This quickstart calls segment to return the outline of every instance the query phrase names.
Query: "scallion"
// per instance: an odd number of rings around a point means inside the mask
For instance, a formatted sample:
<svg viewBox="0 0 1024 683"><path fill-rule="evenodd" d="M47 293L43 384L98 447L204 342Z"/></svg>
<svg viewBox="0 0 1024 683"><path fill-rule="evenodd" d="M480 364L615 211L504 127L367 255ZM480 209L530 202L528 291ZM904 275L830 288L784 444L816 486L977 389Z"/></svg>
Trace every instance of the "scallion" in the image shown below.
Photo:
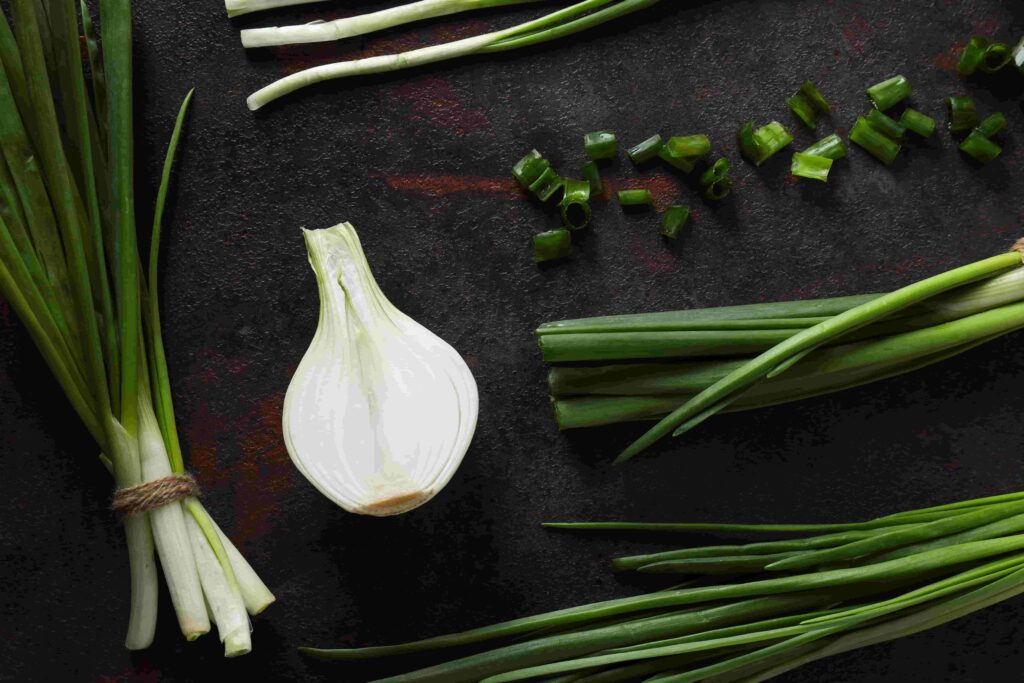
<svg viewBox="0 0 1024 683"><path fill-rule="evenodd" d="M1007 122L1005 116L1000 112L995 112L984 119L976 126L975 131L986 138L990 138L997 134L1005 127Z"/></svg>
<svg viewBox="0 0 1024 683"><path fill-rule="evenodd" d="M572 253L571 233L568 229L557 229L536 234L533 238L533 261L539 263L569 257Z"/></svg>
<svg viewBox="0 0 1024 683"><path fill-rule="evenodd" d="M589 133L584 136L584 145L587 156L592 161L608 159L613 159L617 155L618 149L617 139L613 131L609 130L604 130Z"/></svg>
<svg viewBox="0 0 1024 683"><path fill-rule="evenodd" d="M1019 41L1011 52L1011 60L1018 70L1024 75L1024 37Z"/></svg>
<svg viewBox="0 0 1024 683"><path fill-rule="evenodd" d="M758 166L792 142L794 138L783 125L777 121L773 121L754 130L753 123L744 124L738 133L738 141L741 153L747 160Z"/></svg>
<svg viewBox="0 0 1024 683"><path fill-rule="evenodd" d="M911 108L906 108L902 113L899 120L900 125L909 130L923 137L930 137L934 132L936 125L935 119Z"/></svg>
<svg viewBox="0 0 1024 683"><path fill-rule="evenodd" d="M512 170L513 175L521 187L528 189L535 182L539 179L542 174L550 168L550 163L544 159L538 150L533 149L519 161L515 164Z"/></svg>
<svg viewBox="0 0 1024 683"><path fill-rule="evenodd" d="M552 168L548 165L528 188L540 201L546 202L553 198L564 186L564 179Z"/></svg>
<svg viewBox="0 0 1024 683"><path fill-rule="evenodd" d="M730 193L732 185L732 181L728 174L730 167L728 160L724 158L720 158L702 174L699 180L699 186L705 198L716 201L723 199Z"/></svg>
<svg viewBox="0 0 1024 683"><path fill-rule="evenodd" d="M831 158L796 152L793 156L791 167L791 171L792 175L826 182L833 161Z"/></svg>
<svg viewBox="0 0 1024 683"><path fill-rule="evenodd" d="M664 142L660 135L656 134L627 150L627 154L632 162L639 165L648 161L657 156L664 146Z"/></svg>
<svg viewBox="0 0 1024 683"><path fill-rule="evenodd" d="M903 125L878 110L870 110L864 117L867 122L877 131L896 141L902 141L906 129Z"/></svg>
<svg viewBox="0 0 1024 683"><path fill-rule="evenodd" d="M1006 66L1011 62L1012 56L1011 49L1006 44L998 42L994 42L985 49L983 57L977 66L978 70L982 71L983 73L990 74L997 72Z"/></svg>
<svg viewBox="0 0 1024 683"><path fill-rule="evenodd" d="M903 75L898 75L867 88L866 92L877 110L885 111L908 97L911 93L911 87L908 80Z"/></svg>
<svg viewBox="0 0 1024 683"><path fill-rule="evenodd" d="M560 213L563 225L570 230L577 230L586 227L591 218L591 209L589 203L591 190L589 181L584 180L566 179L563 186L564 192L562 199L559 204Z"/></svg>
<svg viewBox="0 0 1024 683"><path fill-rule="evenodd" d="M948 128L950 132L962 132L972 130L980 121L980 117L977 111L975 103L972 98L965 96L953 96L948 99L949 121Z"/></svg>
<svg viewBox="0 0 1024 683"><path fill-rule="evenodd" d="M972 75L975 72L985 56L985 49L989 46L990 42L986 37L977 35L970 38L963 49L957 65L957 70L959 74L966 76Z"/></svg>
<svg viewBox="0 0 1024 683"><path fill-rule="evenodd" d="M845 144L841 138L836 134L832 134L820 140L803 150L803 154L808 155L828 158L834 160L847 156L847 149Z"/></svg>
<svg viewBox="0 0 1024 683"><path fill-rule="evenodd" d="M589 161L582 166L581 170L581 174L584 179L589 182L593 194L600 195L603 193L603 184L597 164L593 161Z"/></svg>
<svg viewBox="0 0 1024 683"><path fill-rule="evenodd" d="M685 136L673 136L665 143L665 147L672 156L677 157L691 157L698 158L707 154L711 148L710 142L707 136L703 134L696 134Z"/></svg>
<svg viewBox="0 0 1024 683"><path fill-rule="evenodd" d="M975 128L958 146L961 151L974 159L981 164L986 164L993 160L1001 154L1002 149Z"/></svg>
<svg viewBox="0 0 1024 683"><path fill-rule="evenodd" d="M806 125L811 128L815 128L821 115L830 112L831 104L825 99L817 88L809 81L805 81L794 95L787 100L787 104L797 117Z"/></svg>
<svg viewBox="0 0 1024 683"><path fill-rule="evenodd" d="M677 239L679 235L689 218L690 214L689 208L685 206L674 205L667 208L662 217L661 230L662 235L673 240Z"/></svg>
<svg viewBox="0 0 1024 683"><path fill-rule="evenodd" d="M647 189L631 189L618 191L617 195L618 201L622 206L648 206L653 205L653 198L651 192Z"/></svg>
<svg viewBox="0 0 1024 683"><path fill-rule="evenodd" d="M891 165L900 151L901 145L895 140L879 131L863 117L858 117L849 134L850 140L860 146L887 165Z"/></svg>

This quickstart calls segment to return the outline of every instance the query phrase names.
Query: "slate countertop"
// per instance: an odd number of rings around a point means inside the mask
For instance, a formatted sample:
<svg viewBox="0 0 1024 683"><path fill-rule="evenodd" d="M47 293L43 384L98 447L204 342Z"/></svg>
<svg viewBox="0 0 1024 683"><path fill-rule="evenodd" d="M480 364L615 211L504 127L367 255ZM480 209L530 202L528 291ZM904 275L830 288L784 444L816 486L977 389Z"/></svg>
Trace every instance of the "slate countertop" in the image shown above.
<svg viewBox="0 0 1024 683"><path fill-rule="evenodd" d="M176 107L190 86L197 89L166 220L162 282L164 326L182 440L211 511L279 598L255 623L253 654L226 662L214 637L184 643L165 595L155 647L132 655L122 648L129 597L124 539L109 505L110 483L91 444L10 309L0 300L0 550L0 681L359 681L391 670L316 664L297 654L296 645L372 644L421 637L645 589L610 574L607 558L659 543L544 532L543 520L850 521L900 510L1024 488L1024 423L1019 418L1024 361L1019 335L1010 335L931 368L865 388L753 413L723 416L621 468L609 461L640 429L634 425L560 435L554 427L532 331L539 323L571 317L882 291L1006 248L1024 226L1024 114L1017 100L1024 82L958 80L955 47L975 32L1013 43L1024 33L1024 6L1014 1L672 2L554 46L315 87L252 115L243 98L258 87L301 66L449 40L531 15L538 9L485 11L335 45L251 52L241 49L238 28L293 23L389 6L383 2L327 3L228 20L220 3L135 1L140 226L146 224ZM474 443L453 482L429 505L396 519L369 519L346 514L315 491L290 463L280 433L281 398L316 326L317 296L299 230L347 221L354 223L382 288L397 306L446 339L465 356L480 383L480 419ZM733 161L735 192L717 207L701 202L692 181L656 166L638 172L623 157L606 172L613 186L650 186L662 204L679 201L695 209L691 223L677 244L662 242L654 214L622 213L613 201L597 201L586 242L563 264L537 269L530 260L530 237L558 220L519 193L507 171L525 151L536 146L559 168L581 164L583 132L612 127L627 145L653 134L708 133L716 151ZM984 112L1003 111L1009 120L1002 157L982 170L965 161L943 129L925 144L910 144L890 169L853 146L825 185L790 178L788 152L756 169L740 160L734 141L740 123L778 119L797 134L797 149L851 123L869 106L863 88L897 73L912 81L914 106L945 123L945 97L970 93ZM1016 681L1024 665L1023 601L1017 598L933 631L814 663L777 679L798 682ZM836 107L814 134L796 122L784 101L805 78L816 83Z"/></svg>

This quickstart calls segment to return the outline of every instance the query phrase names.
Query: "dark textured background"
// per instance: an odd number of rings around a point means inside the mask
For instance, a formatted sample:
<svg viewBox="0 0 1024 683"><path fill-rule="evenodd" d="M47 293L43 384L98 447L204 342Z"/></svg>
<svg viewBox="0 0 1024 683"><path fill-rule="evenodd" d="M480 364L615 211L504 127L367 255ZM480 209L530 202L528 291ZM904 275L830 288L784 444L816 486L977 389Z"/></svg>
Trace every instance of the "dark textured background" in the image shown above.
<svg viewBox="0 0 1024 683"><path fill-rule="evenodd" d="M174 111L189 86L198 88L170 209L163 268L164 322L182 438L211 510L280 599L255 624L253 655L225 662L214 636L186 644L164 599L156 647L131 655L122 648L129 597L123 536L109 506L110 482L23 330L0 301L0 554L0 679L15 681L361 680L383 670L318 665L296 653L297 644L368 644L423 636L640 590L607 571L610 555L658 543L544 532L537 523L557 519L840 521L1023 487L1024 424L1019 418L1024 359L1019 335L1004 338L937 367L832 397L716 420L624 467L611 469L609 459L640 430L634 426L560 436L554 427L531 329L543 321L577 316L856 293L890 288L1007 247L1024 223L1024 116L1017 102L1020 81L958 82L954 68L957 43L976 31L1013 42L1024 32L1024 8L1016 1L673 3L544 49L314 88L254 116L243 107L246 93L304 65L453 39L537 10L483 12L337 45L245 54L237 29L375 9L393 2L330 3L228 21L219 2L136 1L140 224L145 224ZM316 326L317 297L298 227L327 227L344 219L356 225L381 286L394 303L463 352L479 382L481 407L476 439L452 484L428 506L396 519L369 519L346 514L317 493L293 468L282 445L279 422L283 391ZM653 214L623 214L614 203L599 201L586 243L569 262L540 270L530 262L530 236L556 221L515 189L507 170L528 148L537 147L562 169L578 167L583 132L607 126L629 144L652 134L705 132L734 163L735 193L718 207L703 205L689 181L657 168L638 173L622 160L607 171L613 185L646 184L665 202L682 201L694 207L693 221L676 245L661 241ZM825 186L788 177L788 151L757 170L739 160L732 142L742 121L778 118L796 131L798 146L851 123L869 105L862 88L899 71L915 85L914 106L944 121L944 97L972 93L984 111L1002 110L1009 120L1003 157L983 170L966 163L946 133L908 147L891 169L854 147ZM784 676L784 681L1017 681L1024 666L1023 600L1017 599L930 632L814 664ZM835 103L835 114L812 135L786 109L785 98L808 77Z"/></svg>

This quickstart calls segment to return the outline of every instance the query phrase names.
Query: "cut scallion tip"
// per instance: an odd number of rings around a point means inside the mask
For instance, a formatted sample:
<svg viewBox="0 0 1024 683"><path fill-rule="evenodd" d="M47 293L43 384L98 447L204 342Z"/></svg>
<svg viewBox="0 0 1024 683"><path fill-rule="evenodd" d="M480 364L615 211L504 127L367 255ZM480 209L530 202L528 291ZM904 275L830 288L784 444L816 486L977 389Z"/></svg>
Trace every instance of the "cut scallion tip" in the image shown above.
<svg viewBox="0 0 1024 683"><path fill-rule="evenodd" d="M658 156L664 145L664 143L660 135L656 134L628 150L627 154L634 164L642 164Z"/></svg>
<svg viewBox="0 0 1024 683"><path fill-rule="evenodd" d="M845 144L841 138L836 134L832 134L820 140L803 150L803 154L812 156L823 157L834 160L847 156L847 149Z"/></svg>
<svg viewBox="0 0 1024 683"><path fill-rule="evenodd" d="M817 88L809 81L805 81L794 95L787 100L787 104L797 117L806 125L811 128L815 128L821 115L830 112L831 104L825 99Z"/></svg>
<svg viewBox="0 0 1024 683"><path fill-rule="evenodd" d="M973 130L960 144L959 149L966 154L974 159L981 164L986 164L998 157L1002 149L977 130Z"/></svg>
<svg viewBox="0 0 1024 683"><path fill-rule="evenodd" d="M536 234L533 238L533 245L534 249L533 260L537 263L568 257L572 252L571 233L565 229L559 229Z"/></svg>
<svg viewBox="0 0 1024 683"><path fill-rule="evenodd" d="M792 142L794 138L783 125L777 121L773 121L754 130L752 121L743 125L738 133L738 141L741 153L747 160L758 166Z"/></svg>
<svg viewBox="0 0 1024 683"><path fill-rule="evenodd" d="M793 156L791 166L791 173L795 176L826 182L833 160L827 157L811 155L806 153L796 152Z"/></svg>
<svg viewBox="0 0 1024 683"><path fill-rule="evenodd" d="M542 156L538 150L533 149L514 165L512 173L519 185L525 189L529 189L532 184L537 181L544 172L550 167L550 163Z"/></svg>
<svg viewBox="0 0 1024 683"><path fill-rule="evenodd" d="M699 180L699 185L705 198L712 200L720 200L726 197L731 191L732 181L728 174L730 167L728 160L724 158L720 158L702 174Z"/></svg>
<svg viewBox="0 0 1024 683"><path fill-rule="evenodd" d="M661 229L661 234L666 237L675 240L688 220L690 213L689 207L678 205L668 207L662 216Z"/></svg>
<svg viewBox="0 0 1024 683"><path fill-rule="evenodd" d="M589 133L584 136L584 146L588 158L592 160L613 159L617 154L618 150L617 139L613 131L609 130L603 130Z"/></svg>
<svg viewBox="0 0 1024 683"><path fill-rule="evenodd" d="M653 197L651 193L648 189L632 189L618 191L617 196L619 203L623 206L632 206L653 205Z"/></svg>
<svg viewBox="0 0 1024 683"><path fill-rule="evenodd" d="M929 137L934 133L936 122L933 118L911 108L907 108L902 113L899 120L900 125L918 135L925 137Z"/></svg>
<svg viewBox="0 0 1024 683"><path fill-rule="evenodd" d="M985 50L991 42L985 36L972 36L963 49L957 66L957 70L959 74L966 76L972 75L977 69L985 55Z"/></svg>
<svg viewBox="0 0 1024 683"><path fill-rule="evenodd" d="M905 127L890 117L878 110L871 110L864 118L879 132L896 141L901 141L905 132Z"/></svg>
<svg viewBox="0 0 1024 683"><path fill-rule="evenodd" d="M603 183L601 179L599 169L594 161L589 161L582 166L581 170L581 174L584 179L590 183L591 190L593 194L599 195L603 193Z"/></svg>
<svg viewBox="0 0 1024 683"><path fill-rule="evenodd" d="M1007 122L1005 116L1000 112L995 112L987 117L978 124L974 130L987 138L991 138L1005 127Z"/></svg>
<svg viewBox="0 0 1024 683"><path fill-rule="evenodd" d="M555 196L559 190L563 188L564 182L563 178L551 168L547 166L534 182L530 184L529 189L535 196L543 202L547 202Z"/></svg>
<svg viewBox="0 0 1024 683"><path fill-rule="evenodd" d="M876 84L866 89L867 94L877 110L884 111L904 100L911 94L911 87L908 80L903 75L898 75Z"/></svg>
<svg viewBox="0 0 1024 683"><path fill-rule="evenodd" d="M972 98L965 96L953 96L948 99L949 117L949 121L948 128L950 132L962 132L971 130L980 123L980 117L976 110L976 106Z"/></svg>
<svg viewBox="0 0 1024 683"><path fill-rule="evenodd" d="M565 179L563 187L564 193L559 205L560 213L563 225L570 230L577 230L586 227L590 221L592 212L589 203L591 188L590 184L587 180Z"/></svg>
<svg viewBox="0 0 1024 683"><path fill-rule="evenodd" d="M851 130L849 137L851 141L857 144L887 165L891 165L900 151L901 145L896 141L879 131L863 117L859 117Z"/></svg>

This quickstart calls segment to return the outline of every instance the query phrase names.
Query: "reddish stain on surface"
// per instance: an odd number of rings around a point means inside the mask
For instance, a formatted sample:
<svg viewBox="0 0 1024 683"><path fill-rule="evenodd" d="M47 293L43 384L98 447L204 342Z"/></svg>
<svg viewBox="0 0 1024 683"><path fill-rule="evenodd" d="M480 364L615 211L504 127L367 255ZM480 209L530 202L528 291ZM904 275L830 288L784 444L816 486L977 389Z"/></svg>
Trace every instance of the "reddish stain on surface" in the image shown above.
<svg viewBox="0 0 1024 683"><path fill-rule="evenodd" d="M862 53L867 42L871 37L873 30L871 24L862 16L856 14L851 21L842 27L841 31L844 39L852 52L858 56Z"/></svg>
<svg viewBox="0 0 1024 683"><path fill-rule="evenodd" d="M937 55L932 59L934 66L946 72L955 73L960 55L965 45L964 41L957 41L951 45L949 49Z"/></svg>
<svg viewBox="0 0 1024 683"><path fill-rule="evenodd" d="M155 669L148 663L141 663L117 674L100 676L97 683L158 683L161 677L160 671Z"/></svg>
<svg viewBox="0 0 1024 683"><path fill-rule="evenodd" d="M631 246L632 255L639 263L642 272L652 274L669 274L678 272L681 266L678 258L672 253L666 250L654 251L650 242L646 238L642 241L636 239Z"/></svg>
<svg viewBox="0 0 1024 683"><path fill-rule="evenodd" d="M449 83L443 77L431 76L400 84L393 89L393 94L408 105L411 119L425 121L439 128L461 135L483 131L492 131L491 123L485 112L481 109L467 108Z"/></svg>
<svg viewBox="0 0 1024 683"><path fill-rule="evenodd" d="M487 177L421 173L419 174L374 174L370 177L382 179L391 189L416 193L431 197L444 197L452 194L465 193L476 193L495 194L507 199L521 199L522 194L512 177L493 178Z"/></svg>
<svg viewBox="0 0 1024 683"><path fill-rule="evenodd" d="M992 38L1001 30L1002 22L997 19L989 17L975 21L972 25L972 33Z"/></svg>

